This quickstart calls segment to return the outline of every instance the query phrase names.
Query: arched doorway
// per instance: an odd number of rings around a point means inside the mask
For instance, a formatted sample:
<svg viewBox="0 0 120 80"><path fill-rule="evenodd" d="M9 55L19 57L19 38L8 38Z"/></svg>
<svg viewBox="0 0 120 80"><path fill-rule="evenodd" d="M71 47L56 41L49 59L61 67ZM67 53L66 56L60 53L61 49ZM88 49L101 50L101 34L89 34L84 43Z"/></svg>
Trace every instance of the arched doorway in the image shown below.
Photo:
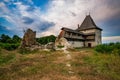
<svg viewBox="0 0 120 80"><path fill-rule="evenodd" d="M91 43L88 43L88 47L91 47Z"/></svg>

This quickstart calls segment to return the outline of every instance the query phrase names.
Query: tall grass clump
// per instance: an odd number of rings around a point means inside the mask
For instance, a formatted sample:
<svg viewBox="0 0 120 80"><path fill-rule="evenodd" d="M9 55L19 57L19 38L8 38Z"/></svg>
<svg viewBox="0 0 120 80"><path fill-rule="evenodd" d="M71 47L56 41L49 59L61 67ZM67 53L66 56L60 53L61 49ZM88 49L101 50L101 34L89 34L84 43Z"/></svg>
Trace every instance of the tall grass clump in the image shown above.
<svg viewBox="0 0 120 80"><path fill-rule="evenodd" d="M39 51L38 50L38 49L31 50L30 48L19 48L18 51L20 54L33 54Z"/></svg>
<svg viewBox="0 0 120 80"><path fill-rule="evenodd" d="M118 42L116 43L114 43L102 44L95 47L95 51L102 53L116 54L120 55L120 43Z"/></svg>
<svg viewBox="0 0 120 80"><path fill-rule="evenodd" d="M0 54L0 65L8 63L12 60L14 59L15 55L13 54L4 55Z"/></svg>

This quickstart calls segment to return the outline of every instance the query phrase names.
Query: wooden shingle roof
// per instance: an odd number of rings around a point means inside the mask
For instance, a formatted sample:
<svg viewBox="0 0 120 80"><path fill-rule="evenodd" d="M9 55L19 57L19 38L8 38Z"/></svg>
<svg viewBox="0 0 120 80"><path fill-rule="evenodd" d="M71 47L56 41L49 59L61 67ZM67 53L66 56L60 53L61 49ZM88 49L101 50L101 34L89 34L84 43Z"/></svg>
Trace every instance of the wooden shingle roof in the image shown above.
<svg viewBox="0 0 120 80"><path fill-rule="evenodd" d="M76 30L71 29L64 27L63 27L60 29L68 32L70 32L79 34L83 34L83 33Z"/></svg>
<svg viewBox="0 0 120 80"><path fill-rule="evenodd" d="M88 15L86 17L80 26L80 28L79 26L77 30L81 31L82 30L95 29L103 30L101 28L97 27L95 23L91 17L92 16Z"/></svg>

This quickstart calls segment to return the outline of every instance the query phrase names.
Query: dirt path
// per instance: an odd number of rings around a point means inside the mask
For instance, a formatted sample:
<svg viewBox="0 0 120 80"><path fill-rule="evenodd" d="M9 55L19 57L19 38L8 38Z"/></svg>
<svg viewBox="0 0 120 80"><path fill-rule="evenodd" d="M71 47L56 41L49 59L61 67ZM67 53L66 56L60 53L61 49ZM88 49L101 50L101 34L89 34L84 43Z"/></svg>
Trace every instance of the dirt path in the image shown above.
<svg viewBox="0 0 120 80"><path fill-rule="evenodd" d="M69 51L65 50L64 51L66 58L67 62L65 63L69 70L68 72L69 74L73 74L74 72L72 69L71 63L70 62L72 58L72 57Z"/></svg>
<svg viewBox="0 0 120 80"><path fill-rule="evenodd" d="M73 67L71 63L71 62L73 58L71 54L73 54L71 52L65 49L64 51L65 55L65 60L66 58L65 64L68 69L68 73L72 76L69 77L69 80L80 80L82 79L78 79L76 75L75 74L75 70L74 72Z"/></svg>

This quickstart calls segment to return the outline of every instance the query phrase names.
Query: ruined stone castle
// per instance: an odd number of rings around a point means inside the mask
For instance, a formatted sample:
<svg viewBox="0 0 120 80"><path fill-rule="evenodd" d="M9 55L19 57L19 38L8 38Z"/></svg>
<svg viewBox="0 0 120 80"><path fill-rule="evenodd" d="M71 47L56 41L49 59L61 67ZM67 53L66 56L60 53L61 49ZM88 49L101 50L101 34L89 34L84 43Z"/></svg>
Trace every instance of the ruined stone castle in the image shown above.
<svg viewBox="0 0 120 80"><path fill-rule="evenodd" d="M24 34L21 44L21 47L29 47L36 44L36 32L31 30L32 29L27 29Z"/></svg>
<svg viewBox="0 0 120 80"><path fill-rule="evenodd" d="M97 45L102 43L101 40L101 33L102 29L97 26L93 20L90 15L87 15L81 25L80 24L80 27L78 23L78 28L75 30L63 27L61 30L60 34L59 34L58 38L65 38L72 47L93 47Z"/></svg>

